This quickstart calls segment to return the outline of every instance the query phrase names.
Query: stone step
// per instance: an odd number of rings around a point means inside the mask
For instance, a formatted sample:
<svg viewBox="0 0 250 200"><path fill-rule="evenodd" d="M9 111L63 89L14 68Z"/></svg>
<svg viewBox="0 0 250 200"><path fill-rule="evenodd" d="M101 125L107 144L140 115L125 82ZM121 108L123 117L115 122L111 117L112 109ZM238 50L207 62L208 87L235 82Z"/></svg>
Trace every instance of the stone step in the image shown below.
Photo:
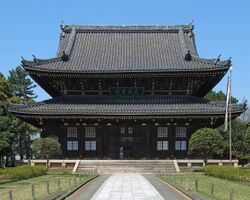
<svg viewBox="0 0 250 200"><path fill-rule="evenodd" d="M174 165L151 165L153 164L149 165L146 164L142 165L131 165L133 164L129 165L127 165L121 164L123 165L117 164L111 164L113 165L107 164L103 165L103 164L98 165L94 164L91 165L89 164L86 165L82 164L78 166L81 167L109 167L107 166L114 167L127 167L131 166L138 167L145 167L143 166L152 167L159 167L157 168L166 167L171 167Z"/></svg>
<svg viewBox="0 0 250 200"><path fill-rule="evenodd" d="M167 160L82 160L79 165L77 171L79 173L92 173L96 172L100 174L105 173L156 173L160 171L169 173L173 172L177 172L176 171L173 161Z"/></svg>
<svg viewBox="0 0 250 200"><path fill-rule="evenodd" d="M109 168L89 169L90 168L83 169L81 168L76 171L79 173L100 173L98 174L106 173L157 173L159 170L156 169L152 170L148 170L141 168L115 168L111 169ZM161 170L160 171L168 173L172 173L176 172L175 169L163 169L165 170Z"/></svg>

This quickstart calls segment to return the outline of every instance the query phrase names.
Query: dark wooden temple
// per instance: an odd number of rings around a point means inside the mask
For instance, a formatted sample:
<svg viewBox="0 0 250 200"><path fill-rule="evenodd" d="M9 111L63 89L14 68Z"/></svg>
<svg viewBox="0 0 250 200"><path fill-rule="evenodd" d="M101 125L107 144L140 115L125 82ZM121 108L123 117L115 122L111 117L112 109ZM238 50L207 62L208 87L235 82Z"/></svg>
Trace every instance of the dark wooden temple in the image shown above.
<svg viewBox="0 0 250 200"><path fill-rule="evenodd" d="M217 127L223 123L225 110L225 102L209 102L202 98L223 78L231 65L230 60L222 61L218 59L206 59L200 58L197 52L192 25L166 26L82 26L62 24L61 29L59 49L55 58L47 59L39 59L35 57L33 61L22 60L23 67L30 75L53 98L42 102L19 105L11 105L9 109L14 115L40 128L42 137L51 137L61 142L64 158L108 158L117 159L119 155L119 148L123 146L125 159L173 158L183 158L188 157L188 141L192 133L196 130L203 127ZM244 110L246 105L232 104L232 118L238 117Z"/></svg>

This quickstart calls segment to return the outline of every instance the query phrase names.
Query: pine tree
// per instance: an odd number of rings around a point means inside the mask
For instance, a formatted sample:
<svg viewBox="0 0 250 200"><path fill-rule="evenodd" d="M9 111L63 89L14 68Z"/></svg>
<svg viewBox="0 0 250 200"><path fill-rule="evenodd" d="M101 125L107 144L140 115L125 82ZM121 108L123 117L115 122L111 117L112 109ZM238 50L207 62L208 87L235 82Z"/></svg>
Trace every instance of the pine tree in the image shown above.
<svg viewBox="0 0 250 200"><path fill-rule="evenodd" d="M8 80L10 84L13 95L16 96L25 101L30 101L34 100L37 96L34 94L33 89L36 87L31 80L28 75L28 73L21 67L19 66L14 69L9 71L9 75Z"/></svg>

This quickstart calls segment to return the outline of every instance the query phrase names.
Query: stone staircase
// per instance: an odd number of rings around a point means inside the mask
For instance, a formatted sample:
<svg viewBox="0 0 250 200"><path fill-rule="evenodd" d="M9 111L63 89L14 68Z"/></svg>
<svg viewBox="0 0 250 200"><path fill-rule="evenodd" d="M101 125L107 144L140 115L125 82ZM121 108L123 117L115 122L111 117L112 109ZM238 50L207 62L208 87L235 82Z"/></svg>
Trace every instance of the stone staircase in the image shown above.
<svg viewBox="0 0 250 200"><path fill-rule="evenodd" d="M158 172L165 173L175 173L176 171L173 160L81 160L79 165L77 169L77 173L96 173L100 174L121 173L160 173Z"/></svg>

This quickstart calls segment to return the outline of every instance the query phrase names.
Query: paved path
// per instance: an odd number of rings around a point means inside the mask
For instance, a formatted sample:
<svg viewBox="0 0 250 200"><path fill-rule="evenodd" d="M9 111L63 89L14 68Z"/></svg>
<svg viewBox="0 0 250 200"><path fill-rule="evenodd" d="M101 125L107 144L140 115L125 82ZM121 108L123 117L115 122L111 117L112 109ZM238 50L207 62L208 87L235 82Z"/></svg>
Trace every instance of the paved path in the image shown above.
<svg viewBox="0 0 250 200"><path fill-rule="evenodd" d="M132 200L137 199L158 200L164 200L164 199L159 193L145 177L140 174L134 174L126 173L124 174L114 174L109 177L98 190L91 199L92 200L108 200L121 199Z"/></svg>
<svg viewBox="0 0 250 200"><path fill-rule="evenodd" d="M85 185L79 189L66 199L69 200L108 200L121 199L132 200L136 199L157 200L164 200L162 199L171 200L188 200L190 199L164 182L160 180L151 174L144 175L132 173L122 173L124 174L102 175Z"/></svg>

